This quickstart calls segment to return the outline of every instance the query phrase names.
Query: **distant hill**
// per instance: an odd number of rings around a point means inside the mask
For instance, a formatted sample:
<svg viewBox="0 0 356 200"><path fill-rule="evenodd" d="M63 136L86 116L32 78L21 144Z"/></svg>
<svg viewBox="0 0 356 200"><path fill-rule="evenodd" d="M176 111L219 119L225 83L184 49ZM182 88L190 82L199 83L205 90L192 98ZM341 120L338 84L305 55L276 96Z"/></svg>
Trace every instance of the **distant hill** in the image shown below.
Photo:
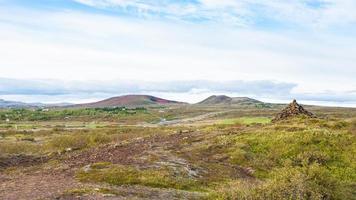
<svg viewBox="0 0 356 200"><path fill-rule="evenodd" d="M213 95L202 101L196 104L201 105L222 105L220 106L227 105L248 106L265 106L269 105L265 103L252 98L244 97L231 97L223 95Z"/></svg>
<svg viewBox="0 0 356 200"><path fill-rule="evenodd" d="M0 100L0 108L18 108L31 107L31 104L23 103L25 102L12 101L8 101L1 99Z"/></svg>
<svg viewBox="0 0 356 200"><path fill-rule="evenodd" d="M91 103L73 105L73 107L86 107L90 108L111 107L123 107L121 106L134 107L145 106L154 105L158 105L179 104L183 104L185 103L165 99L152 96L148 95L124 95L126 96L122 96L114 97L100 101Z"/></svg>
<svg viewBox="0 0 356 200"><path fill-rule="evenodd" d="M204 100L198 103L199 104L230 104L232 102L232 98L224 95L214 95L212 96L211 96Z"/></svg>
<svg viewBox="0 0 356 200"><path fill-rule="evenodd" d="M51 107L55 107L68 106L73 104L67 103L59 103L53 104L35 103L28 103L17 101L9 101L1 99L0 100L0 108L36 108Z"/></svg>

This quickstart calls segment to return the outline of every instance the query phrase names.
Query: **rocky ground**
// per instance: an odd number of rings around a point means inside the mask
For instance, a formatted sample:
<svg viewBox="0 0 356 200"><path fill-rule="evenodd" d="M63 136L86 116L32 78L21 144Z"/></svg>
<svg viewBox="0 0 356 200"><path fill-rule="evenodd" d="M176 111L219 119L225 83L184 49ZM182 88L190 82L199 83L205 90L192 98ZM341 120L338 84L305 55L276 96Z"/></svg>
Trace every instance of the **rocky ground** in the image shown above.
<svg viewBox="0 0 356 200"><path fill-rule="evenodd" d="M196 180L205 178L209 178L209 174L223 174L225 176L248 177L248 171L229 164L223 156L209 155L209 151L200 156L201 152L191 152L191 150L207 145L209 138L213 138L220 134L219 132L207 134L195 130L183 130L164 135L155 135L144 137L140 137L125 141L107 144L81 151L74 151L50 157L32 157L21 155L6 158L2 158L0 164L2 171L0 175L0 198L9 200L26 199L126 199L129 197L133 199L201 199L205 194L201 192L193 192L171 189L160 189L136 185L130 186L113 186L102 184L85 183L78 181L75 177L76 171L83 169L90 168L91 164L106 162L128 166L133 166L139 169L151 169L170 168L175 174L175 176L184 176ZM112 194L100 193L103 188L108 189ZM224 171L216 171L215 165L220 165L219 169L224 169ZM195 158L205 156L198 163ZM83 194L82 190L90 190L90 192Z"/></svg>
<svg viewBox="0 0 356 200"><path fill-rule="evenodd" d="M174 120L172 124L154 124L154 126L115 126L88 128L74 130L66 128L35 131L21 131L7 130L0 140L0 199L12 200L53 199L177 199L285 199L289 195L309 195L324 196L328 199L349 199L356 195L352 192L356 178L354 161L356 124L354 111L346 113L342 110L333 109L326 112L315 109L318 115L327 113L327 117L309 118L306 109L294 102L278 116L289 114L284 118L271 123L271 118L249 117L239 117L249 115L240 110L211 112ZM255 111L249 111L251 116L258 116Z"/></svg>

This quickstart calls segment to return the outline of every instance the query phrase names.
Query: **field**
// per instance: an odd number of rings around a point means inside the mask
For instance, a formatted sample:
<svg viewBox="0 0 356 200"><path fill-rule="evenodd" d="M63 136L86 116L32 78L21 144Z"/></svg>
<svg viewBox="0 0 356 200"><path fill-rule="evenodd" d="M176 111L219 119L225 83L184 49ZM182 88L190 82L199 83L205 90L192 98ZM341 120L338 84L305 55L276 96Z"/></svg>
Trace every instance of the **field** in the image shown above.
<svg viewBox="0 0 356 200"><path fill-rule="evenodd" d="M282 109L282 105L271 107L244 107L176 105L167 107L79 109L8 109L0 111L0 199L186 199L244 199L248 200L289 199L337 199L344 200L356 198L356 109L306 106L307 109L316 114L318 118L297 117L277 122L271 122L272 118Z"/></svg>

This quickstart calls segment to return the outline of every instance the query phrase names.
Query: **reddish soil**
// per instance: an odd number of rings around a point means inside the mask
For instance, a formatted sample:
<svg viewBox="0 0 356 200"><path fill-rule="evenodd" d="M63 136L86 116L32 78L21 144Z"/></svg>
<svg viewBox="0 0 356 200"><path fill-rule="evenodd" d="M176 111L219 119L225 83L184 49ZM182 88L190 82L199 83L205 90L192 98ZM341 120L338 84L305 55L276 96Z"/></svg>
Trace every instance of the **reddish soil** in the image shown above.
<svg viewBox="0 0 356 200"><path fill-rule="evenodd" d="M62 162L69 165L71 167L79 167L94 163L101 162L110 162L114 164L122 164L126 165L131 164L140 164L135 161L134 156L135 156L141 153L145 150L147 145L142 143L143 142L139 142L128 146L112 145L112 144L99 147L72 154L65 158Z"/></svg>
<svg viewBox="0 0 356 200"><path fill-rule="evenodd" d="M81 188L94 188L104 186L78 182L74 177L75 172L82 167L91 164L99 162L110 162L116 164L127 165L139 167L152 167L152 163L147 162L144 158L154 155L158 156L161 164L166 164L195 173L196 171L198 177L209 174L220 174L214 169L209 169L208 163L218 164L222 174L230 174L226 171L231 171L231 175L238 174L248 174L249 172L244 169L227 165L224 160L218 157L214 158L213 152L205 152L206 159L201 160L201 162L196 160L200 155L191 154L188 147L204 142L203 138L214 137L203 133L195 133L185 130L184 132L168 135L159 135L143 138L136 138L125 144L109 144L87 150L70 152L53 159L59 161L59 165L47 163L43 165L39 160L31 160L31 162L26 162L26 167L21 167L9 172L5 173L0 172L0 199L12 200L23 199L59 199L63 200L78 199L125 199L129 198L136 199L200 199L195 197L202 195L188 192L150 188L139 186L110 186L124 196L109 197L105 197L101 194L92 194L78 197L71 195L65 195L65 191ZM212 146L212 148L220 148L216 147ZM138 191L137 187L141 187ZM28 167L30 165L34 167Z"/></svg>
<svg viewBox="0 0 356 200"><path fill-rule="evenodd" d="M139 166L146 164L141 160L137 159L147 151L155 147L161 146L168 147L178 143L183 138L189 134L173 134L175 135L163 136L154 136L146 138L138 138L128 144L110 144L86 150L81 152L70 154L66 157L64 157L62 162L66 164L71 167L81 167L90 164L100 162L110 162L114 164L133 165Z"/></svg>
<svg viewBox="0 0 356 200"><path fill-rule="evenodd" d="M75 180L67 174L55 173L49 173L40 171L33 173L22 173L14 175L10 175L0 174L0 199L8 200L31 199L56 199L56 197L64 191L68 190L68 189L81 187L81 184Z"/></svg>

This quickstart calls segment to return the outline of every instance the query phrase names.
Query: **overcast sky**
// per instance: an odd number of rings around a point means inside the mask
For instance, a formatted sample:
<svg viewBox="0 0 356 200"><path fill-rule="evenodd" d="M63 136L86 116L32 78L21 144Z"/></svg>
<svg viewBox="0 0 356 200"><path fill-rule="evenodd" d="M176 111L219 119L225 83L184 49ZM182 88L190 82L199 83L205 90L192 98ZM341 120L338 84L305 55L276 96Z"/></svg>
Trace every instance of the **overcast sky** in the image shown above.
<svg viewBox="0 0 356 200"><path fill-rule="evenodd" d="M0 99L42 102L85 102L129 93L146 93L188 102L196 102L212 94L225 94L233 96L248 96L271 102L287 102L294 97L306 103L329 105L356 106L356 0L160 0L38 0L34 1L22 0L0 0Z"/></svg>

